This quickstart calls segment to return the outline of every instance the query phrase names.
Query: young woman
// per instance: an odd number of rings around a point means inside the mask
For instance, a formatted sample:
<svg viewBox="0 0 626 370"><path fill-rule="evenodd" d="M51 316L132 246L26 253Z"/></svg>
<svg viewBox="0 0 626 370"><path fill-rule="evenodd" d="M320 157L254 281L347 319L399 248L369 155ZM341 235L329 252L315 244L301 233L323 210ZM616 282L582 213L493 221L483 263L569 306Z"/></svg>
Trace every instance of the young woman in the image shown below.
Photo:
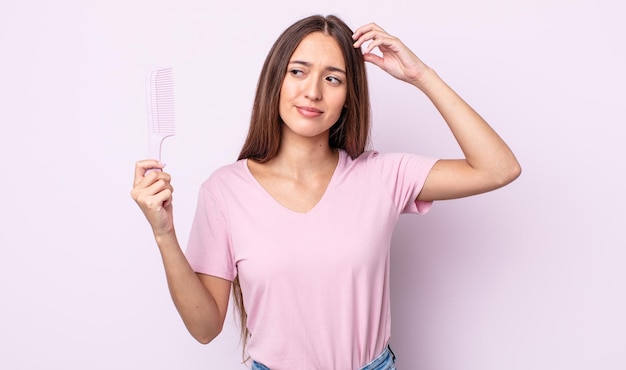
<svg viewBox="0 0 626 370"><path fill-rule="evenodd" d="M252 369L341 369L394 369L395 356L390 352L389 255L392 232L401 213L425 213L434 200L457 198L490 191L508 184L520 174L520 167L511 150L491 127L426 65L398 39L373 23L358 28L354 33L337 17L313 16L300 20L283 32L270 51L261 72L249 132L238 161L215 171L201 187L197 209L185 255L178 243L172 221L172 187L167 172L146 170L163 167L156 160L137 161L132 195L150 223L162 257L172 298L188 330L200 343L208 343L221 332L232 288L241 316L244 346L252 361ZM365 62L371 63L422 91L442 114L466 158L451 160L438 160L411 154L382 154L366 150L369 132L369 102ZM378 48L380 56L371 52Z"/></svg>

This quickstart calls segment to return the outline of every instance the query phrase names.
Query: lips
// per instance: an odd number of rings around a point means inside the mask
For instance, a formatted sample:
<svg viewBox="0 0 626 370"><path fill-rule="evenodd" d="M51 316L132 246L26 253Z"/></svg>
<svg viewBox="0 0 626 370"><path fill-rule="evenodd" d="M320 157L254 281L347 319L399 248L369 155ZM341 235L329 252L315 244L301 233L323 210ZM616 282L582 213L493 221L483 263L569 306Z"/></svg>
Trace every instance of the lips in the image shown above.
<svg viewBox="0 0 626 370"><path fill-rule="evenodd" d="M303 106L296 106L296 108L300 114L306 117L311 118L318 117L324 112L320 110L313 107Z"/></svg>

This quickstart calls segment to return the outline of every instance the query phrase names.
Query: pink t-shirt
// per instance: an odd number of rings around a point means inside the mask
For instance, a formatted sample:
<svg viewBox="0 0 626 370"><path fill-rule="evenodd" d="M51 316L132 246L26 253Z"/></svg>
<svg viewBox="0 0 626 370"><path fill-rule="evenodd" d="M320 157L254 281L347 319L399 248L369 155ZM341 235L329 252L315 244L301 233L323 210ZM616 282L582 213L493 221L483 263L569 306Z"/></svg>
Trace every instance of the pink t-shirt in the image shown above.
<svg viewBox="0 0 626 370"><path fill-rule="evenodd" d="M247 347L251 358L274 370L313 369L318 370L353 370L367 364L383 351L390 337L389 257L392 234L400 213L426 213L432 203L415 201L435 160L411 154L379 154L371 150L353 159L340 150L340 159L326 191L317 205L307 213L297 213L282 206L264 190L249 171L245 159L216 170L202 186L186 254L193 269L198 272L232 280L239 274L244 302L248 316L247 326L251 334Z"/></svg>

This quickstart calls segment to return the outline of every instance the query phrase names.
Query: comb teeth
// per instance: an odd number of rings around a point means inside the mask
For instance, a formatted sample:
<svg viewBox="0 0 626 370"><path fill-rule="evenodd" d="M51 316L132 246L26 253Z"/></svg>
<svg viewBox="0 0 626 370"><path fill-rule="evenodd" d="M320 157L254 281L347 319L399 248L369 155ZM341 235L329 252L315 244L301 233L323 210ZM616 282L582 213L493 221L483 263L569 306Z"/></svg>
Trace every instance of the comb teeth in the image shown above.
<svg viewBox="0 0 626 370"><path fill-rule="evenodd" d="M175 115L174 92L173 69L171 68L157 69L152 71L150 75L150 92L151 108L152 132L158 134L175 134Z"/></svg>

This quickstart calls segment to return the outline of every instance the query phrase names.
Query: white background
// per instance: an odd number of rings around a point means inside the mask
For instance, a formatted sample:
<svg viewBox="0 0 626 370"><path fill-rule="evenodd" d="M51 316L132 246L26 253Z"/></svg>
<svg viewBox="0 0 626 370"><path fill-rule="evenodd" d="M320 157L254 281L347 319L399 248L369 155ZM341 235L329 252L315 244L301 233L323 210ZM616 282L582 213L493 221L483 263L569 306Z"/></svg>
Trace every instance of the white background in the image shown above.
<svg viewBox="0 0 626 370"><path fill-rule="evenodd" d="M147 154L144 74L154 66L174 66L176 83L177 136L165 141L163 159L174 179L176 223L181 244L185 245L200 183L217 167L234 161L244 139L257 78L267 51L280 32L295 20L313 13L338 14L353 28L373 20L409 45L494 126L516 152L524 171L520 178L505 189L472 198L437 203L428 216L403 216L395 234L392 265L393 342L400 369L457 370L544 369L626 369L626 250L624 193L626 50L623 2L590 0L462 1L266 1L32 1L2 0L0 7L0 121L2 125L0 196L0 369L243 369L234 319L229 315L223 334L208 346L197 344L186 331L169 298L160 259L147 223L130 197L134 162ZM443 122L421 93L373 68L369 68L374 116L373 145L381 151L405 151L440 157L461 155Z"/></svg>

